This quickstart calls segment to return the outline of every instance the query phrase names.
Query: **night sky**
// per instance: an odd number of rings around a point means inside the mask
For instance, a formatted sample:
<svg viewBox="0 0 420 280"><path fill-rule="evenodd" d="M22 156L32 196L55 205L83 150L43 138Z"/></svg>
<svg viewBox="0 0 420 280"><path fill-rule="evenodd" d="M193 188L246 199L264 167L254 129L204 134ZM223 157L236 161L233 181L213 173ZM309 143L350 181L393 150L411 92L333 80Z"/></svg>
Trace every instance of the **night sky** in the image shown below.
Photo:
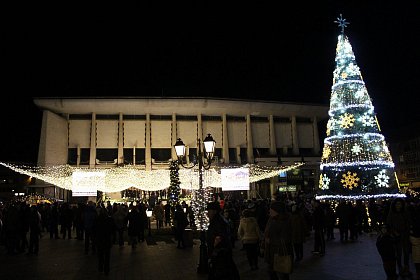
<svg viewBox="0 0 420 280"><path fill-rule="evenodd" d="M308 6L299 1L283 7L246 7L242 12L242 6L217 8L217 1L211 7L191 9L194 5L152 9L136 6L95 8L77 7L29 7L24 11L7 12L3 22L1 37L2 96L0 161L36 163L42 113L33 103L32 97L179 97L217 97L311 103L329 105L337 40L340 30L334 22L341 12L350 23L345 31L351 43L384 135L388 142L418 136L420 128L419 100L420 76L420 5L418 1L339 1L316 1Z"/></svg>

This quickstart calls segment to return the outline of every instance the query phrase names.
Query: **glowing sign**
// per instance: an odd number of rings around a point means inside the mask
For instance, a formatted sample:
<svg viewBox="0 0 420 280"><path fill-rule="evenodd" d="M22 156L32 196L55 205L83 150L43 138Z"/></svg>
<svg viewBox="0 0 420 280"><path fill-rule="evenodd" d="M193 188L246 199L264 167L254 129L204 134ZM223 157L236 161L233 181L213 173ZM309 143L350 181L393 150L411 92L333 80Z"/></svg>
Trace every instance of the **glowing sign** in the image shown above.
<svg viewBox="0 0 420 280"><path fill-rule="evenodd" d="M250 186L249 185L249 169L247 168L229 168L227 169L221 169L221 174L222 190L225 191L248 190L249 190Z"/></svg>
<svg viewBox="0 0 420 280"><path fill-rule="evenodd" d="M105 172L80 171L75 171L72 175L72 196L97 196L98 186L105 186Z"/></svg>

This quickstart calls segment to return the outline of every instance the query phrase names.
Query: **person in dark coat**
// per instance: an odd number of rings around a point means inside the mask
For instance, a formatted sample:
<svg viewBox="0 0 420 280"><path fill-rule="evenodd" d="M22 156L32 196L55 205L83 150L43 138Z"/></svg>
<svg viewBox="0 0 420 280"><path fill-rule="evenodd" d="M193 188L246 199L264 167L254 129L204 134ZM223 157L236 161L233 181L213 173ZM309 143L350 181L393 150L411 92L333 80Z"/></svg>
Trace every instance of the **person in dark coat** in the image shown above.
<svg viewBox="0 0 420 280"><path fill-rule="evenodd" d="M209 224L207 233L208 256L210 261L209 268L209 280L220 280L224 279L229 280L236 280L240 279L239 273L236 265L233 259L232 252L231 234L229 225L225 218L221 214L221 208L219 202L215 201L208 204L207 208L209 220Z"/></svg>
<svg viewBox="0 0 420 280"><path fill-rule="evenodd" d="M115 225L113 220L106 208L101 208L98 216L95 222L95 239L97 248L98 262L98 270L106 275L108 275L110 271L110 255L111 249L113 242L113 233L115 230Z"/></svg>
<svg viewBox="0 0 420 280"><path fill-rule="evenodd" d="M39 240L41 232L41 216L37 209L38 208L34 205L29 209L31 209L29 223L30 234L29 245L29 249L28 254L33 254L38 255L39 249Z"/></svg>
<svg viewBox="0 0 420 280"><path fill-rule="evenodd" d="M313 200L313 217L314 239L314 251L311 252L319 255L324 257L325 253L325 240L324 236L325 224L325 215L324 211L323 206L319 201L315 200Z"/></svg>
<svg viewBox="0 0 420 280"><path fill-rule="evenodd" d="M391 229L397 236L396 248L397 264L399 272L402 276L408 276L412 273L409 270L409 258L411 245L409 240L411 223L411 218L409 213L406 209L405 205L405 201L401 198L396 198L392 201L389 213L387 219L387 223Z"/></svg>
<svg viewBox="0 0 420 280"><path fill-rule="evenodd" d="M164 207L165 224L166 228L168 226L171 226L171 207L169 202L167 202Z"/></svg>
<svg viewBox="0 0 420 280"><path fill-rule="evenodd" d="M341 200L336 209L336 213L338 218L338 224L340 235L340 241L342 242L346 242L348 241L349 229L349 224L350 220L351 210L345 200Z"/></svg>
<svg viewBox="0 0 420 280"><path fill-rule="evenodd" d="M127 216L128 226L128 231L129 241L133 249L135 249L136 248L139 235L142 228L142 220L138 207L132 207L131 211L129 212Z"/></svg>
<svg viewBox="0 0 420 280"><path fill-rule="evenodd" d="M67 233L68 239L72 239L71 235L73 222L74 217L73 216L73 211L68 203L64 203L61 208L60 214L61 230L62 236L63 234L63 239L65 239Z"/></svg>
<svg viewBox="0 0 420 280"><path fill-rule="evenodd" d="M176 235L176 238L178 242L177 248L185 248L184 238L183 238L185 230L188 224L188 221L186 215L183 210L182 206L178 203L175 208L174 219Z"/></svg>
<svg viewBox="0 0 420 280"><path fill-rule="evenodd" d="M52 207L49 221L49 225L50 239L56 238L54 239L60 239L58 233L59 215L58 204L59 203L55 202Z"/></svg>
<svg viewBox="0 0 420 280"><path fill-rule="evenodd" d="M292 239L296 261L299 261L303 259L303 242L304 244L306 238L305 237L307 229L305 218L304 218L300 208L296 204L292 206L291 220L292 232Z"/></svg>
<svg viewBox="0 0 420 280"><path fill-rule="evenodd" d="M97 215L97 214L94 203L90 200L83 213L83 221L85 232L85 254L88 254L90 246L91 244L92 246L92 252L96 252L96 248L94 230L94 225Z"/></svg>
<svg viewBox="0 0 420 280"><path fill-rule="evenodd" d="M384 270L387 276L387 280L394 280L398 279L396 272L396 260L397 260L395 247L396 245L396 236L388 225L384 224L381 229L377 238L376 245L378 252L381 257Z"/></svg>
<svg viewBox="0 0 420 280"><path fill-rule="evenodd" d="M276 272L273 267L274 263L274 255L278 253L282 255L291 255L293 260L292 228L292 224L290 214L286 210L286 206L284 202L278 201L274 201L270 203L270 216L264 232L264 244L265 248L264 253L264 259L268 266L269 280L278 280L279 276L286 280L290 279L290 274L280 273Z"/></svg>

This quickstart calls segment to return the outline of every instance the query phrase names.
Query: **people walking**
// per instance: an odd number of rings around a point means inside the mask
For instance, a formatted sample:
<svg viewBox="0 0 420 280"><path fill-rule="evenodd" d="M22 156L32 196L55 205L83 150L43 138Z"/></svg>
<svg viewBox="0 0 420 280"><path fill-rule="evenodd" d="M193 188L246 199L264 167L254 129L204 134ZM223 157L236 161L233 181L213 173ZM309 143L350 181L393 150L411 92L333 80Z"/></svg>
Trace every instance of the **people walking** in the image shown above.
<svg viewBox="0 0 420 280"><path fill-rule="evenodd" d="M177 248L185 248L184 237L185 228L187 227L188 223L188 221L186 215L183 210L182 206L178 203L175 208L174 219L175 228L177 243Z"/></svg>
<svg viewBox="0 0 420 280"><path fill-rule="evenodd" d="M314 251L311 253L318 254L321 256L325 256L325 239L324 235L325 227L325 215L324 211L323 206L319 201L315 200L313 200L313 217L314 239Z"/></svg>
<svg viewBox="0 0 420 280"><path fill-rule="evenodd" d="M209 224L207 232L207 241L209 262L209 280L236 280L240 279L239 272L233 259L230 227L228 223L221 213L221 208L219 202L215 201L209 203L207 206L209 220Z"/></svg>
<svg viewBox="0 0 420 280"><path fill-rule="evenodd" d="M117 233L118 241L119 246L122 247L124 244L124 232L126 228L126 219L128 212L127 208L126 206L121 204L117 206L117 210L112 216L115 225L115 229Z"/></svg>
<svg viewBox="0 0 420 280"><path fill-rule="evenodd" d="M132 247L132 249L136 249L138 240L142 227L142 219L139 210L137 206L134 206L128 214L127 217L128 227L128 231L129 241Z"/></svg>
<svg viewBox="0 0 420 280"><path fill-rule="evenodd" d="M290 278L290 274L276 272L273 267L275 254L288 255L293 255L292 234L292 228L290 214L286 212L286 207L285 203L278 201L273 201L270 205L270 216L264 232L264 243L265 247L264 254L264 259L268 264L269 280L278 280L279 278L289 280Z"/></svg>
<svg viewBox="0 0 420 280"><path fill-rule="evenodd" d="M98 262L98 272L104 272L105 275L108 275L110 271L110 255L112 244L112 238L115 226L114 222L112 218L109 214L106 208L101 208L98 216L95 222L95 238L97 250Z"/></svg>
<svg viewBox="0 0 420 280"><path fill-rule="evenodd" d="M298 205L294 204L291 208L292 209L291 216L292 238L293 245L295 256L295 261L301 261L303 258L303 243L305 242L306 236L307 227L305 219L302 214L301 209L298 208Z"/></svg>
<svg viewBox="0 0 420 280"><path fill-rule="evenodd" d="M83 221L85 236L85 254L88 254L90 248L91 248L93 253L97 252L96 251L96 248L94 230L94 225L97 215L97 214L94 203L90 200L83 213Z"/></svg>
<svg viewBox="0 0 420 280"><path fill-rule="evenodd" d="M156 226L158 230L162 228L163 227L164 217L164 209L161 201L160 201L154 206L153 211L153 215L155 218L156 222Z"/></svg>
<svg viewBox="0 0 420 280"><path fill-rule="evenodd" d="M259 226L255 217L251 216L250 210L246 209L242 211L242 218L240 219L240 223L238 229L238 236L241 241L246 252L247 257L251 270L255 270L258 269L259 242L262 237L262 235L260 231Z"/></svg>
<svg viewBox="0 0 420 280"><path fill-rule="evenodd" d="M38 255L39 249L39 242L41 231L42 226L41 223L41 217L40 213L39 213L36 205L32 205L30 209L31 209L29 224L30 234L29 245L29 249L28 254L33 254Z"/></svg>
<svg viewBox="0 0 420 280"><path fill-rule="evenodd" d="M411 274L409 270L409 255L411 247L409 237L410 235L411 221L409 213L406 209L404 199L400 198L396 198L392 201L389 213L387 219L387 223L390 227L392 231L396 233L397 236L396 249L397 264L399 273L402 276L407 276Z"/></svg>

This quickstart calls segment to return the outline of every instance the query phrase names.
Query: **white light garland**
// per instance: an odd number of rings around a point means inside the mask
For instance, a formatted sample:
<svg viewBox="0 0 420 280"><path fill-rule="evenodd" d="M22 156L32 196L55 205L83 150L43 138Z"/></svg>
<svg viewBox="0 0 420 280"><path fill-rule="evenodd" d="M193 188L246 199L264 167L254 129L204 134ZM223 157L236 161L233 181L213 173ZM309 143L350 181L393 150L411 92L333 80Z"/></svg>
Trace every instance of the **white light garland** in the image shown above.
<svg viewBox="0 0 420 280"><path fill-rule="evenodd" d="M67 190L73 190L73 174L77 174L77 182L85 180L84 185L89 185L93 189L105 192L118 192L132 187L146 191L156 191L166 189L170 186L170 170L160 169L149 171L143 170L131 165L127 165L123 167L118 167L94 169L73 167L69 165L65 165L44 167L20 166L8 163L0 162L0 164L18 173L27 175L54 185ZM250 175L250 183L277 176L281 171L285 172L302 166L305 163L298 163L288 166L266 167L250 164L241 167L248 168ZM198 169L179 169L179 175L182 189L194 190L198 189L199 183ZM216 167L203 172L203 183L204 187L221 188L221 182L220 167ZM91 180L96 177L103 177L103 180ZM91 175L97 172L98 176ZM84 171L87 176L83 177Z"/></svg>
<svg viewBox="0 0 420 280"><path fill-rule="evenodd" d="M331 200L329 199L336 200L345 199L358 200L362 200L360 199L366 200L372 198L376 199L379 198L395 198L397 197L404 198L407 196L404 194L400 193L397 193L393 194L385 194L365 195L348 195L350 196L342 195L316 195L315 198L317 200Z"/></svg>

